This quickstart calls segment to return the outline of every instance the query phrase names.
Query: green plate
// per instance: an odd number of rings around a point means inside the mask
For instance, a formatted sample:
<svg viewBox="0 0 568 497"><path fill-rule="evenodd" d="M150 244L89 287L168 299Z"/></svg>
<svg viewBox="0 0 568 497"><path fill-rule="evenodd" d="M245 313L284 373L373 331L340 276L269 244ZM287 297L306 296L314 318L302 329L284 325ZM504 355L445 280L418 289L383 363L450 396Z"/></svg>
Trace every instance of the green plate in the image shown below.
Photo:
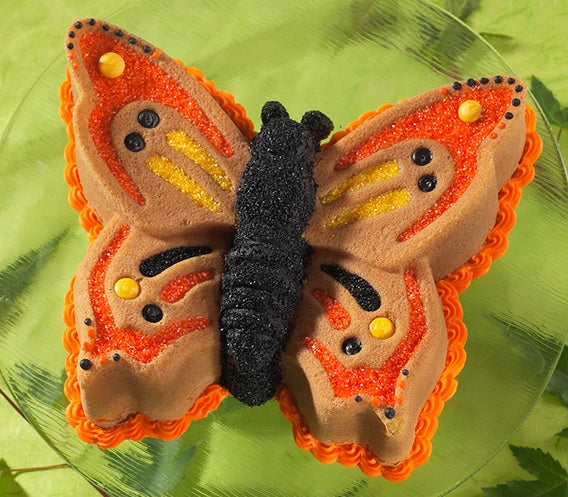
<svg viewBox="0 0 568 497"><path fill-rule="evenodd" d="M545 145L534 182L524 191L508 253L494 264L489 274L474 282L461 298L469 332L467 365L459 377L459 388L440 417L431 459L401 484L369 478L355 468L323 464L295 446L290 427L274 401L251 410L228 398L209 417L193 423L186 434L172 442L150 439L105 450L82 443L65 421L63 388L65 352L61 344L63 296L88 244L67 199L68 188L63 179L65 130L58 116L58 87L66 72L63 52L45 71L19 107L0 146L0 165L2 173L0 271L2 302L0 309L0 370L15 400L41 435L67 461L112 496L265 496L435 496L447 493L483 466L503 447L535 405L553 369L565 337L568 306L566 283L568 272L567 186L565 168L544 117L539 113L539 130ZM281 100L295 119L312 107L330 115L339 130L365 111L458 79L513 72L493 49L454 18L418 0L367 1L307 0L300 3L222 0L203 2L140 0L107 19L161 47L167 53L197 67L220 88L232 92L258 126L260 109L266 100Z"/></svg>

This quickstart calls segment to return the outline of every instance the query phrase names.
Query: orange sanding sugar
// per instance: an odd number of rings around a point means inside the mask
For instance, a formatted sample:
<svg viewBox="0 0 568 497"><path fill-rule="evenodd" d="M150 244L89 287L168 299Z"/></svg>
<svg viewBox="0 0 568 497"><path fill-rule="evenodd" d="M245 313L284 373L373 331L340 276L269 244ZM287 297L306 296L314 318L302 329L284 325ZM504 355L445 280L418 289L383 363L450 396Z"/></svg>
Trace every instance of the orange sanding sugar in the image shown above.
<svg viewBox="0 0 568 497"><path fill-rule="evenodd" d="M88 282L88 290L97 330L97 335L89 349L93 356L100 356L115 350L121 350L125 352L131 357L142 363L148 363L154 359L169 345L180 337L193 331L206 329L211 323L209 319L200 316L190 317L173 322L151 335L147 335L135 329L122 329L116 327L110 306L105 291L105 281L108 269L113 258L129 235L129 230L128 226L122 226L94 266Z"/></svg>
<svg viewBox="0 0 568 497"><path fill-rule="evenodd" d="M333 353L317 340L311 337L304 337L299 341L313 352L325 369L335 395L341 398L355 397L357 395L370 395L375 405L386 405L393 406L395 402L395 390L399 376L404 368L419 346L427 331L423 305L418 282L412 269L407 269L404 275L410 318L408 330L392 354L380 368L359 367L351 368L346 367L337 359Z"/></svg>
<svg viewBox="0 0 568 497"><path fill-rule="evenodd" d="M202 282L207 281L213 278L213 272L209 271L203 271L201 272L196 272L183 275L172 280L163 287L160 293L160 297L165 301L169 303L175 303L182 299L190 289Z"/></svg>
<svg viewBox="0 0 568 497"><path fill-rule="evenodd" d="M320 290L314 290L312 294L316 300L320 303L326 314L327 319L332 327L337 330L345 330L351 325L351 318L349 313L339 302L324 291Z"/></svg>
<svg viewBox="0 0 568 497"><path fill-rule="evenodd" d="M207 318L198 316L184 319L174 322L152 335L146 335L135 329L122 329L106 326L108 331L99 335L95 341L92 350L92 354L101 356L106 353L116 350L123 351L136 360L143 363L149 363L154 359L170 344L180 337L193 331L206 329L211 323Z"/></svg>
<svg viewBox="0 0 568 497"><path fill-rule="evenodd" d="M436 203L422 216L408 227L399 237L399 241L406 241L438 218L458 200L471 183L477 171L477 152L484 139L494 131L510 104L513 90L508 87L496 88L475 86L464 88L460 91L444 97L436 103L425 106L396 121L390 126L377 132L359 146L340 158L336 165L336 170L342 170L378 151L385 149L399 142L410 139L429 139L436 140L445 146L453 157L455 164L455 176L448 188ZM459 106L466 100L473 100L479 102L483 109L480 119L471 123L463 122L458 115Z"/></svg>
<svg viewBox="0 0 568 497"><path fill-rule="evenodd" d="M157 65L149 60L136 50L125 45L117 40L112 40L97 32L85 33L81 38L80 45L85 65L95 89L97 97L97 103L90 116L89 127L92 138L99 154L124 190L139 204L144 205L144 198L126 171L112 144L110 130L110 123L115 114L126 105L134 101L141 100L156 101L173 108L192 123L222 155L229 157L233 154L232 148L220 131L211 121L193 97L176 81ZM116 78L104 77L99 68L99 57L108 52L118 53L125 61L125 72Z"/></svg>

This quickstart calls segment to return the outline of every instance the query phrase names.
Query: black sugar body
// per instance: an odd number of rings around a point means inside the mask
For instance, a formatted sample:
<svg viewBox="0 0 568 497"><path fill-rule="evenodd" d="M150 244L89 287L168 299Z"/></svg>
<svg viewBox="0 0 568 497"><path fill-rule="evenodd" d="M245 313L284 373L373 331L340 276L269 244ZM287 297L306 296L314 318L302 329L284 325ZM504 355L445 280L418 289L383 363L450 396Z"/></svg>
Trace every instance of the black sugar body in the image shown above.
<svg viewBox="0 0 568 497"><path fill-rule="evenodd" d="M221 382L235 398L248 405L260 405L273 397L281 382L280 361L282 350L290 333L290 323L300 297L305 268L311 249L302 236L314 211L316 186L313 176L313 165L320 141L328 135L333 126L326 116L316 111L307 112L299 123L291 120L283 106L276 102L268 102L262 109L262 128L251 144L251 158L244 170L237 192L235 209L237 220L236 232L231 249L227 256L221 288L220 325L223 369Z"/></svg>

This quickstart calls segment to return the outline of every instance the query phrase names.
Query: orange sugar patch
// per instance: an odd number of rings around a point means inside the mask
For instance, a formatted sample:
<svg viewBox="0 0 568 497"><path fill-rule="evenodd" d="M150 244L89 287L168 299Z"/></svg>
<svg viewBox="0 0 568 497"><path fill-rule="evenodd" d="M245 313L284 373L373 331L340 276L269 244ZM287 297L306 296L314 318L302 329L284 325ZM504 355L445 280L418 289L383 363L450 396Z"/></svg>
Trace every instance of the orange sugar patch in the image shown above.
<svg viewBox="0 0 568 497"><path fill-rule="evenodd" d="M152 361L169 345L182 336L194 331L206 329L211 323L209 319L200 316L181 319L163 327L151 336L134 329L121 329L116 327L110 306L105 291L105 281L107 272L113 258L129 235L129 230L128 226L122 226L94 266L88 282L89 295L98 333L91 349L93 356L104 354L114 350L122 350L138 361L145 363Z"/></svg>
<svg viewBox="0 0 568 497"><path fill-rule="evenodd" d="M81 36L80 45L86 67L97 94L97 103L90 116L89 127L93 141L99 154L124 190L140 205L144 205L144 198L126 171L112 144L110 130L110 123L115 114L128 103L139 100L157 101L171 107L195 125L199 130L222 155L229 157L233 154L232 148L220 131L210 120L198 103L183 87L163 70L134 49L126 46L117 40L112 40L99 33L93 32ZM119 78L107 78L100 72L98 64L100 56L107 52L115 52L125 60L125 71Z"/></svg>
<svg viewBox="0 0 568 497"><path fill-rule="evenodd" d="M376 405L394 405L396 401L395 394L396 385L401 371L406 365L419 346L427 331L426 323L419 285L413 270L407 269L404 276L410 316L409 328L393 353L380 368L359 367L353 368L347 368L336 358L334 354L316 339L309 337L300 338L301 343L314 353L326 371L335 395L341 398L347 398L365 394L373 397L372 402Z"/></svg>
<svg viewBox="0 0 568 497"><path fill-rule="evenodd" d="M350 326L351 318L349 313L338 301L322 290L314 290L312 294L316 300L320 303L326 314L327 319L332 327L337 330L345 330Z"/></svg>
<svg viewBox="0 0 568 497"><path fill-rule="evenodd" d="M140 362L145 363L151 362L170 344L180 337L197 330L202 330L208 327L211 323L207 318L201 317L192 317L177 321L161 329L155 335L146 335L134 329L120 329L114 328L96 339L92 351L93 355L100 355L115 350L121 350L127 353L131 357Z"/></svg>
<svg viewBox="0 0 568 497"><path fill-rule="evenodd" d="M160 293L160 297L165 301L169 303L175 303L182 299L190 289L202 282L207 281L213 278L213 272L209 271L204 271L202 272L196 272L183 275L172 280L163 287Z"/></svg>
<svg viewBox="0 0 568 497"><path fill-rule="evenodd" d="M477 152L484 139L495 129L511 102L512 91L509 87L497 88L484 88L476 86L465 88L459 92L445 96L434 104L425 106L396 121L390 127L380 130L363 143L342 157L336 164L336 170L342 170L378 151L385 149L397 143L410 139L429 139L436 140L445 146L453 156L455 164L455 172L454 179L440 199L420 218L409 226L399 237L399 241L406 241L437 219L455 203L470 185L477 171ZM479 102L483 109L481 118L471 124L460 120L458 114L459 107L465 100L474 100Z"/></svg>

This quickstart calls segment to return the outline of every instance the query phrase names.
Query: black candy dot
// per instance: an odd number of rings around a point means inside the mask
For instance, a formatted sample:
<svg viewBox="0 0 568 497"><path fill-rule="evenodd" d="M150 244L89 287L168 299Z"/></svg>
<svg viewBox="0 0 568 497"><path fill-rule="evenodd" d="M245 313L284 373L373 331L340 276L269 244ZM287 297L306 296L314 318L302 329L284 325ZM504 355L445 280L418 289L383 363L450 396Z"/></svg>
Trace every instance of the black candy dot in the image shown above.
<svg viewBox="0 0 568 497"><path fill-rule="evenodd" d="M480 81L482 84L486 84L489 83L489 79L486 77L482 77L481 79L480 77Z"/></svg>
<svg viewBox="0 0 568 497"><path fill-rule="evenodd" d="M84 319L84 323L86 326L90 326L92 323L92 319L87 317L87 318Z"/></svg>
<svg viewBox="0 0 568 497"><path fill-rule="evenodd" d="M412 157L413 162L417 165L422 166L426 165L432 161L433 155L430 149L424 147L420 147L413 152Z"/></svg>
<svg viewBox="0 0 568 497"><path fill-rule="evenodd" d="M74 23L75 28L80 29L82 28L83 24L79 21L78 21Z"/></svg>
<svg viewBox="0 0 568 497"><path fill-rule="evenodd" d="M452 85L453 89L458 90L460 90L462 88L462 84L456 81Z"/></svg>
<svg viewBox="0 0 568 497"><path fill-rule="evenodd" d="M74 31L70 31L68 34L68 35L70 38L74 38L75 37L75 33Z"/></svg>
<svg viewBox="0 0 568 497"><path fill-rule="evenodd" d="M117 36L122 37L124 35L123 31L119 29L120 30L116 30L115 33Z"/></svg>
<svg viewBox="0 0 568 497"><path fill-rule="evenodd" d="M74 47L73 43L68 43L67 46L68 49L73 49Z"/></svg>
<svg viewBox="0 0 568 497"><path fill-rule="evenodd" d="M108 24L104 24L102 27L104 31L108 31L110 30L110 26Z"/></svg>
<svg viewBox="0 0 568 497"><path fill-rule="evenodd" d="M163 312L160 307L154 304L149 304L144 306L142 310L142 317L147 321L153 323L159 322L163 317Z"/></svg>
<svg viewBox="0 0 568 497"><path fill-rule="evenodd" d="M119 361L120 359L120 355L117 353L116 352L113 356L113 360L115 361Z"/></svg>
<svg viewBox="0 0 568 497"><path fill-rule="evenodd" d="M521 100L517 98L514 98L512 101L512 105L516 107L520 105L521 104Z"/></svg>
<svg viewBox="0 0 568 497"><path fill-rule="evenodd" d="M509 77L507 81L508 83L509 84L513 84L515 83L515 79L511 77L510 78Z"/></svg>
<svg viewBox="0 0 568 497"><path fill-rule="evenodd" d="M362 397L360 395L356 395L354 400L356 401L354 402L360 402L362 401Z"/></svg>
<svg viewBox="0 0 568 497"><path fill-rule="evenodd" d="M471 78L469 78L466 83L468 86L472 87L476 85L477 83L475 79Z"/></svg>
<svg viewBox="0 0 568 497"><path fill-rule="evenodd" d="M396 413L394 408L390 407L388 407L384 410L384 414L387 419L392 419L394 418Z"/></svg>
<svg viewBox="0 0 568 497"><path fill-rule="evenodd" d="M495 82L499 84L503 82L503 77L501 76L496 76L494 79Z"/></svg>
<svg viewBox="0 0 568 497"><path fill-rule="evenodd" d="M95 25L96 22L95 19L91 18L90 20L89 18L88 24L92 26Z"/></svg>
<svg viewBox="0 0 568 497"><path fill-rule="evenodd" d="M519 85L515 86L515 92L519 93L519 92L523 91L523 87L522 85Z"/></svg>
<svg viewBox="0 0 568 497"><path fill-rule="evenodd" d="M92 367L92 363L90 360L86 359L82 359L79 363L79 366L84 370L88 370Z"/></svg>
<svg viewBox="0 0 568 497"><path fill-rule="evenodd" d="M345 340L342 345L342 349L345 354L350 355L355 355L361 351L362 347L361 341L357 338L353 337Z"/></svg>
<svg viewBox="0 0 568 497"><path fill-rule="evenodd" d="M515 116L510 112L506 112L505 114L505 118L509 120L513 118Z"/></svg>
<svg viewBox="0 0 568 497"><path fill-rule="evenodd" d="M155 128L159 124L160 120L158 115L154 110L146 109L141 111L138 115L138 120L139 124L148 129Z"/></svg>
<svg viewBox="0 0 568 497"><path fill-rule="evenodd" d="M428 192L432 191L436 188L437 182L437 180L435 176L431 175L423 175L418 181L418 185L419 189L423 192Z"/></svg>
<svg viewBox="0 0 568 497"><path fill-rule="evenodd" d="M145 148L145 141L143 137L138 133L134 132L127 135L124 140L125 147L129 150L133 152L139 152Z"/></svg>
<svg viewBox="0 0 568 497"><path fill-rule="evenodd" d="M151 51L151 47L147 45L146 44L143 48L143 51L146 53L150 53Z"/></svg>
<svg viewBox="0 0 568 497"><path fill-rule="evenodd" d="M129 38L129 43L132 44L136 44L137 42L138 41L134 38Z"/></svg>
<svg viewBox="0 0 568 497"><path fill-rule="evenodd" d="M401 371L404 376L408 376L410 372L409 371L408 369L402 369L402 371Z"/></svg>

